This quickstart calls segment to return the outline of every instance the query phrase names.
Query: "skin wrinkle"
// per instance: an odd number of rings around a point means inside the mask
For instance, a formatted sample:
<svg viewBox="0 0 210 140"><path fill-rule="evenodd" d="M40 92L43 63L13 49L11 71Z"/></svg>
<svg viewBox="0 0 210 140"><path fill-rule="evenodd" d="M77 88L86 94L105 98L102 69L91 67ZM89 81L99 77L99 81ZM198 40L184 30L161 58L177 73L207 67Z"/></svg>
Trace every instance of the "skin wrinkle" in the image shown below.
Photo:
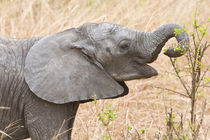
<svg viewBox="0 0 210 140"><path fill-rule="evenodd" d="M136 46L134 47L136 47L138 51L136 52L139 52L139 56L140 54L142 58L144 55L145 55L143 51L140 50L146 50L147 48L146 46L145 48L145 43L141 41L143 40L144 41L147 41L143 38L145 38L145 33L141 32L139 32L137 36L138 38L137 42L138 42L140 43Z"/></svg>
<svg viewBox="0 0 210 140"><path fill-rule="evenodd" d="M20 83L21 86L22 85L21 87L23 86L24 79L22 78L21 80L22 73L23 75L23 67L24 69L23 65L24 66L23 64L24 60L23 62L24 52L23 48L24 47L20 47L22 59L21 58L22 62L21 60L19 64L20 68L20 69L17 75L17 79L19 79L17 83L16 81L15 90L13 91L16 91L22 89L24 88L22 88L18 88ZM16 102L20 101L22 96L18 96L17 100L14 102ZM19 108L23 107L23 105L21 106L21 103L19 103L21 107ZM28 43L27 41L27 45L30 45ZM21 46L25 45L23 44L21 44ZM21 115L20 113L19 115ZM18 106L17 107L18 109Z"/></svg>
<svg viewBox="0 0 210 140"><path fill-rule="evenodd" d="M36 136L41 136L41 133L44 133L39 130L39 125L44 123L39 119L40 118L34 116L30 111L29 113L26 109L24 113L26 114L23 116L28 116L24 119L29 120L27 123L27 125L28 125L32 126L27 128L29 128L29 131L33 131L35 133L35 137ZM27 103L27 108L33 108L33 110L39 110L39 107L38 109L36 105L35 107L33 103L29 103L28 105ZM38 137L37 137L38 139L38 140L42 138ZM45 133L47 133L46 131Z"/></svg>
<svg viewBox="0 0 210 140"><path fill-rule="evenodd" d="M4 85L3 87L3 91L4 93L8 93L9 88L6 87L10 87L9 76L10 78L9 72L10 71L6 71L7 74L5 74L6 78L5 77L6 83L5 87ZM2 101L3 103L6 99L6 101L4 105L7 107L10 107L10 105L8 101L9 101L9 98L5 97L3 97ZM2 116L5 117L9 118L12 116L7 115L8 113L8 111L3 111L3 112ZM8 56L11 56L11 53L6 53L10 55ZM3 64L5 65L10 64L6 62L8 64ZM4 94L3 94L3 95L7 96ZM6 69L7 70L7 66ZM8 62L8 59L7 60Z"/></svg>
<svg viewBox="0 0 210 140"><path fill-rule="evenodd" d="M147 47L144 47L144 44L146 44L146 43L142 43L142 37L141 39L142 35L142 32L138 33L136 33L136 46L132 46L134 47L134 51L136 51L135 56L137 58L133 58L134 61L138 60L138 62L142 62L138 64L142 64L146 63L147 59L145 59L145 55L143 54L141 50ZM142 45L143 47L141 47Z"/></svg>
<svg viewBox="0 0 210 140"><path fill-rule="evenodd" d="M3 87L3 80L2 81L3 77L5 77L5 74L1 74L1 80L0 80L0 89L3 89L4 87ZM4 96L5 94L1 94L1 96L0 96L0 102L2 103L2 99L4 99ZM5 72L6 67L3 67ZM1 117L3 117L3 114L2 115ZM2 48L3 50L4 48ZM4 90L3 90L4 93ZM4 104L3 104L4 105ZM4 112L3 113L4 113Z"/></svg>
<svg viewBox="0 0 210 140"><path fill-rule="evenodd" d="M22 118L23 114L22 116L23 108L24 106L22 101L25 93L29 91L28 87L27 86L24 81L23 72L23 64L25 58L20 58L26 56L26 52L28 51L23 50L23 46L28 47L28 45L32 46L33 44L33 39L28 39L28 41L19 40L13 39L1 38L0 36L1 50L1 54L5 54L3 56L4 58L6 53L7 55L2 61L0 56L0 63L6 66L5 72L1 71L0 75L1 79L0 90L1 94L0 98L1 104L0 106L10 107L10 110L0 110L0 117L3 118L8 118L3 122L1 122L1 124L0 128L4 128L5 127L11 123ZM23 121L19 121L17 125L23 125ZM23 131L20 129L16 131ZM8 131L12 130L13 132L12 128ZM4 61L5 58L6 61ZM27 43L30 42L32 43Z"/></svg>
<svg viewBox="0 0 210 140"><path fill-rule="evenodd" d="M144 41L144 42L142 46L142 49L145 50L140 52L143 52L146 57L149 53L150 55L150 50L151 48L152 47L148 46L149 43L148 42L147 33L143 33L142 36L144 37L142 37ZM147 47L151 47L149 48Z"/></svg>
<svg viewBox="0 0 210 140"><path fill-rule="evenodd" d="M91 42L92 40L93 45L92 43L90 46L86 46L86 48L81 48L85 46L79 46L82 51L86 57L92 61L90 62L95 62L95 64L99 66L101 68L102 68L100 64L97 64L100 62L96 62L96 58L95 54L96 54L95 50L92 48L89 47L91 46L92 47L97 45L96 42L88 31L89 30L85 30L85 32L83 28L84 24L82 27L78 28L74 28L76 33L77 33L82 37L87 36L85 37L88 37ZM77 39L75 42L78 41ZM87 41L88 42L86 43L91 43L89 42ZM85 40L84 38L81 39L84 39ZM86 38L86 40L88 39Z"/></svg>
<svg viewBox="0 0 210 140"><path fill-rule="evenodd" d="M156 48L153 52L151 56L155 56L151 59L151 62L155 61L157 58L162 48L168 40L165 35L161 32L158 33L162 35L159 35L155 33L153 33L154 37L153 41L154 40L152 43L154 42L154 46L158 46ZM159 37L161 36L165 38L163 38ZM168 37L170 38L173 36ZM154 55L157 54L156 56Z"/></svg>
<svg viewBox="0 0 210 140"><path fill-rule="evenodd" d="M104 69L104 67L102 63L100 63L101 61L100 60L98 61L95 55L96 53L96 51L97 47L95 47L94 50L91 50L95 52L90 53L90 51L84 48L83 51L86 55L86 57L90 60L92 60L89 62L93 62L92 63L97 65L99 68ZM94 34L92 32L87 29L86 28L85 32L80 32L80 34L84 34L85 35L92 41L93 45L93 46L98 46L99 48L99 45L95 39L92 34ZM109 53L111 56L111 51Z"/></svg>
<svg viewBox="0 0 210 140"><path fill-rule="evenodd" d="M93 44L94 42L94 45L97 43L92 35L92 34L91 30L87 30L90 28L91 28L91 26L85 30L86 31L81 34L86 33L84 35L88 37L89 37L89 38L92 42Z"/></svg>
<svg viewBox="0 0 210 140"><path fill-rule="evenodd" d="M14 96L15 97L16 86L14 85L18 85L19 82L16 78L17 74L18 75L17 71L19 70L17 69L14 70L16 71L11 70L14 71L12 72L16 74L12 75L12 80L11 81L13 82L9 82L10 84L9 88L8 89L8 93L13 93L11 94L11 98L15 100ZM11 48L11 52L12 52L11 56L14 57L13 60L18 60L17 59L16 54L15 53L13 49L14 48ZM14 69L15 68L17 68L17 62L15 61ZM13 102L12 102L11 106L13 106L13 103L17 102L15 101ZM14 43L15 46L18 44ZM10 97L8 98L9 100L10 98ZM8 102L9 104L9 101Z"/></svg>
<svg viewBox="0 0 210 140"><path fill-rule="evenodd" d="M138 32L136 30L135 37L136 42L135 40L136 43L135 46L139 46L140 45L138 39L139 35L138 37Z"/></svg>

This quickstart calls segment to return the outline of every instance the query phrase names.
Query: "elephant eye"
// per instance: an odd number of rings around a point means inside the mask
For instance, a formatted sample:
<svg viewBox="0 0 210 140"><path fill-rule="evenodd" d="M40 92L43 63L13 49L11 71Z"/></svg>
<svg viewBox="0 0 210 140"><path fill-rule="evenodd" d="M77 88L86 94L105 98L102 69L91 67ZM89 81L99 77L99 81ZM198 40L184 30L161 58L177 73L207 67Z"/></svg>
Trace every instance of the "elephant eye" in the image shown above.
<svg viewBox="0 0 210 140"><path fill-rule="evenodd" d="M129 48L129 44L124 44L119 47L126 50Z"/></svg>
<svg viewBox="0 0 210 140"><path fill-rule="evenodd" d="M130 46L130 42L128 41L124 41L126 40L122 41L121 41L119 46L121 50L126 51L124 50L128 50Z"/></svg>

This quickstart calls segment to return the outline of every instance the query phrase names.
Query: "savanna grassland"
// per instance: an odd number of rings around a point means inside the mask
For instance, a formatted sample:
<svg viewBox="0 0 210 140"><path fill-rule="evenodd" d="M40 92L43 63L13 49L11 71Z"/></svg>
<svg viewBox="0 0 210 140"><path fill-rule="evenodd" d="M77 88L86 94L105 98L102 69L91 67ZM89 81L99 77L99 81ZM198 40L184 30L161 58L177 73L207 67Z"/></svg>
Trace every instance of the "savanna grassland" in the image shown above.
<svg viewBox="0 0 210 140"><path fill-rule="evenodd" d="M193 16L194 11L197 9L197 13L198 23L206 24L207 28L210 28L210 22L207 22L210 17L210 0L121 0L35 0L0 0L0 35L16 38L25 38L43 36L70 28L79 26L88 22L107 22L119 24L143 31L151 32L163 24L170 23L185 24L188 28L188 30L192 30ZM181 112L183 115L184 131L190 131L188 128L188 123L190 120L190 100L173 92L154 87L169 88L184 93L184 89L175 75L171 66L169 58L161 53L156 61L150 65L158 70L159 75L150 79L129 81L127 84L131 92L126 96L121 98L110 100L99 100L96 104L91 102L80 105L73 130L73 140L100 139L110 139L105 136L110 135L112 140L129 139L162 139L166 132L166 123L165 121L166 113L171 107L176 115L175 119L179 120ZM199 139L210 139L210 91L209 87L204 87L200 89L196 103L196 115L198 120L201 115L203 102L207 102L203 124L200 129L200 135ZM107 107L110 102L112 111L117 112L117 116L108 127L104 127L98 119L98 113L103 111L103 109ZM210 65L210 49L205 53L204 61L205 65ZM176 41L173 39L167 43L165 48L174 44ZM210 40L210 33L208 29L206 39ZM210 77L209 71L206 75Z"/></svg>

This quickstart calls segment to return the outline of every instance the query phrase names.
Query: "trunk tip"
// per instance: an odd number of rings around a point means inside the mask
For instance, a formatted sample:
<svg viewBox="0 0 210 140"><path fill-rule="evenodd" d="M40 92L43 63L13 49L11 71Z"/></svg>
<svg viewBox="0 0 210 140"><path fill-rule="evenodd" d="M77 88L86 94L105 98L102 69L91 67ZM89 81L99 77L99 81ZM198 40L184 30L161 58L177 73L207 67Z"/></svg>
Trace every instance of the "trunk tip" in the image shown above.
<svg viewBox="0 0 210 140"><path fill-rule="evenodd" d="M169 49L165 50L164 54L168 56L169 57L179 57L185 54L186 50L182 48L178 47L172 48L174 47L169 47Z"/></svg>

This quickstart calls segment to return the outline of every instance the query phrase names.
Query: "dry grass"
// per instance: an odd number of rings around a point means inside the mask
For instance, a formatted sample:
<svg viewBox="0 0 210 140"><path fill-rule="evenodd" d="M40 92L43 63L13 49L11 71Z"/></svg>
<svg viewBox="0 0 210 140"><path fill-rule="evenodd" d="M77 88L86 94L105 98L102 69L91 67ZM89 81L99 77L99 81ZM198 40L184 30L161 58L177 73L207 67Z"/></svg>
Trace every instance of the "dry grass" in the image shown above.
<svg viewBox="0 0 210 140"><path fill-rule="evenodd" d="M206 22L210 15L210 0L200 0L201 2L194 0L123 0L65 0L61 1L51 0L0 0L0 35L18 38L26 38L36 36L41 36L60 31L73 27L77 27L87 22L109 22L123 25L144 31L152 31L162 24L175 22L173 23L191 25L193 18L193 12L198 6L198 17L202 23L207 23ZM175 113L183 113L185 121L189 120L190 110L189 100L176 94L166 91L162 92L158 89L152 88L152 86L170 87L170 88L178 90L182 92L183 90L177 79L171 74L165 72L164 70L173 71L168 58L161 54L157 61L152 64L159 72L159 76L145 80L138 80L127 82L130 89L130 94L122 98L111 100L107 100L99 101L96 106L92 103L82 104L79 109L73 131L73 140L84 139L100 139L103 134L105 130L97 120L97 112L106 107L108 103L112 103L112 107L118 109L119 113L117 119L108 127L113 140L121 139L127 135L128 135L127 124L133 128L129 134L135 139L136 132L144 128L147 132L142 137L146 139L154 139L154 136L160 135L164 132L165 114L165 108L173 107ZM204 96L207 100L207 107L205 115L204 124L201 130L202 135L201 135L200 139L204 139L204 134L208 133L207 138L210 139L210 135L207 131L210 126L210 90L207 88L203 90ZM203 98L199 98L196 113L199 115ZM209 64L210 52L207 52L205 62ZM174 40L167 42L167 46L172 44ZM207 39L210 39L210 32ZM208 23L206 27L210 27Z"/></svg>

